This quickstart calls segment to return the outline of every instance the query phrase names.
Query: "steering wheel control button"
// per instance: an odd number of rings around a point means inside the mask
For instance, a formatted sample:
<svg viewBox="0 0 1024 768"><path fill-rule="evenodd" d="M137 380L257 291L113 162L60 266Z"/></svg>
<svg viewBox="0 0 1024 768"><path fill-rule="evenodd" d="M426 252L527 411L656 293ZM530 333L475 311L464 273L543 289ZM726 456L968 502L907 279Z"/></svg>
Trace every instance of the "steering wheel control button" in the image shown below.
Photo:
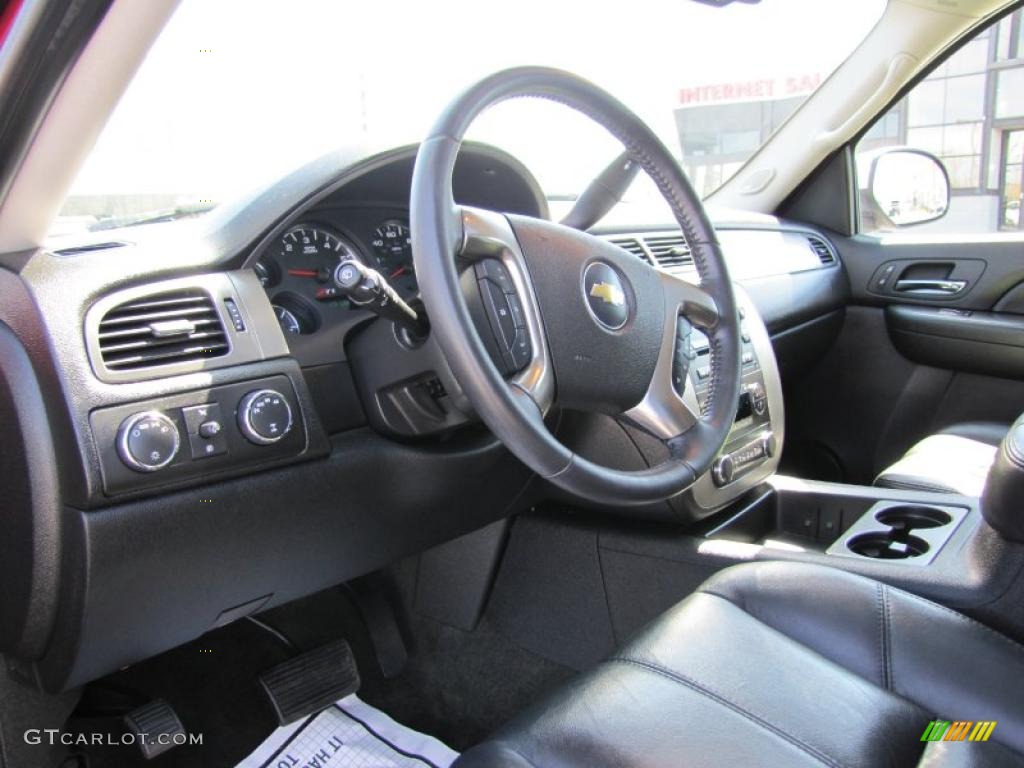
<svg viewBox="0 0 1024 768"><path fill-rule="evenodd" d="M485 259L476 263L476 273L479 280L489 279L496 284L502 292L512 294L516 292L515 284L512 280L510 275L504 265L499 261L495 259Z"/></svg>
<svg viewBox="0 0 1024 768"><path fill-rule="evenodd" d="M120 428L117 443L118 453L125 465L138 472L152 472L162 469L172 462L177 454L180 444L180 435L176 424L171 418L159 411L147 411L131 416L123 422Z"/></svg>
<svg viewBox="0 0 1024 768"><path fill-rule="evenodd" d="M269 389L252 391L243 397L238 408L238 422L240 430L249 441L258 445L268 445L278 442L286 436L293 426L292 411L287 399L278 391Z"/></svg>
<svg viewBox="0 0 1024 768"><path fill-rule="evenodd" d="M517 331L514 343L510 352L514 371L520 370L528 364L532 355L532 344L525 328Z"/></svg>
<svg viewBox="0 0 1024 768"><path fill-rule="evenodd" d="M625 326L630 316L630 302L626 290L624 280L614 268L604 262L596 261L589 264L584 271L583 280L583 290L585 302L593 318L603 327L609 330L618 330Z"/></svg>
<svg viewBox="0 0 1024 768"><path fill-rule="evenodd" d="M483 282L485 306L494 325L493 329L503 343L506 349L510 348L515 338L516 326L506 294L494 283L488 280Z"/></svg>
<svg viewBox="0 0 1024 768"><path fill-rule="evenodd" d="M506 297L515 327L518 329L522 329L526 327L525 314L518 295L514 293L507 293Z"/></svg>
<svg viewBox="0 0 1024 768"><path fill-rule="evenodd" d="M527 330L525 311L514 284L505 266L497 259L486 259L476 263L476 273L485 312L494 338L500 350L505 374L512 374L524 368L532 358L532 344Z"/></svg>

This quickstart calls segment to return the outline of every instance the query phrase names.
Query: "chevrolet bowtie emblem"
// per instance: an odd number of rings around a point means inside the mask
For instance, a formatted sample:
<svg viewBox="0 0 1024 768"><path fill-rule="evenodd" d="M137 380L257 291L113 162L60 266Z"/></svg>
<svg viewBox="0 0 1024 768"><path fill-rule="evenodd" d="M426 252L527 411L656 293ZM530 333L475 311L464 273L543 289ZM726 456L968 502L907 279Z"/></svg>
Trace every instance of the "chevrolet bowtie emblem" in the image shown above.
<svg viewBox="0 0 1024 768"><path fill-rule="evenodd" d="M589 292L590 297L600 298L606 303L616 306L622 306L625 302L625 295L621 288L612 284L604 282L599 282L592 285Z"/></svg>

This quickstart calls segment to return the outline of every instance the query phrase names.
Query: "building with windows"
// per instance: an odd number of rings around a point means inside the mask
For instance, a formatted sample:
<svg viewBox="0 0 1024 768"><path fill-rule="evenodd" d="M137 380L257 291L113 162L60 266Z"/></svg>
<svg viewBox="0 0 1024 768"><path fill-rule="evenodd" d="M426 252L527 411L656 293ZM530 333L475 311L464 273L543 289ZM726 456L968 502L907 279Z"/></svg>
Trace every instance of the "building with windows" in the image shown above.
<svg viewBox="0 0 1024 768"><path fill-rule="evenodd" d="M905 145L929 151L944 161L950 180L953 200L945 218L915 229L937 231L986 232L1024 229L1020 214L1022 175L1024 171L1024 11L1016 11L978 34L916 86L873 125L857 147L858 156L882 147ZM759 98L754 89L723 85L681 90L676 119L685 164L699 190L708 193L726 180L799 104L816 83L814 74L773 83Z"/></svg>

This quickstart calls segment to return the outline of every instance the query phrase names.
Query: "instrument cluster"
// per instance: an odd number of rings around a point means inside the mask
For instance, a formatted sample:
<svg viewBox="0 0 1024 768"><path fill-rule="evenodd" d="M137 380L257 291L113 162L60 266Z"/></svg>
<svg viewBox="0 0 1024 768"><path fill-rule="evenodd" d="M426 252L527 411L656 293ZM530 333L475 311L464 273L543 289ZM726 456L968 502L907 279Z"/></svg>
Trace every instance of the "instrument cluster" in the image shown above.
<svg viewBox="0 0 1024 768"><path fill-rule="evenodd" d="M378 271L405 300L414 298L418 291L413 263L407 213L398 209L333 209L291 226L260 255L254 269L269 297L281 328L288 335L304 335L314 333L334 319L346 318L353 307L347 298L339 297L331 290L333 273L340 262L355 260Z"/></svg>

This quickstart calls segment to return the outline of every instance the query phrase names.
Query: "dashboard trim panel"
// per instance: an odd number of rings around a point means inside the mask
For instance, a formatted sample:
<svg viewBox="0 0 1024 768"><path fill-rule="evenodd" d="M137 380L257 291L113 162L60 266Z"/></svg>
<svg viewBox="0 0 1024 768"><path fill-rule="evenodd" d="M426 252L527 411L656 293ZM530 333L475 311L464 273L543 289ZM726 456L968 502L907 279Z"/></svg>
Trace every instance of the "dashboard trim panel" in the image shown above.
<svg viewBox="0 0 1024 768"><path fill-rule="evenodd" d="M86 313L84 327L86 350L95 375L102 381L112 383L147 381L177 375L230 367L266 359L288 355L288 349L273 313L267 313L268 303L262 300L263 289L251 271L204 274L203 275L151 282L109 293L91 305ZM104 364L99 343L99 329L101 321L108 311L124 303L161 293L185 289L197 289L209 295L229 342L229 351L220 357L121 370L110 369ZM225 307L225 300L232 300L240 309L246 330L237 331Z"/></svg>

